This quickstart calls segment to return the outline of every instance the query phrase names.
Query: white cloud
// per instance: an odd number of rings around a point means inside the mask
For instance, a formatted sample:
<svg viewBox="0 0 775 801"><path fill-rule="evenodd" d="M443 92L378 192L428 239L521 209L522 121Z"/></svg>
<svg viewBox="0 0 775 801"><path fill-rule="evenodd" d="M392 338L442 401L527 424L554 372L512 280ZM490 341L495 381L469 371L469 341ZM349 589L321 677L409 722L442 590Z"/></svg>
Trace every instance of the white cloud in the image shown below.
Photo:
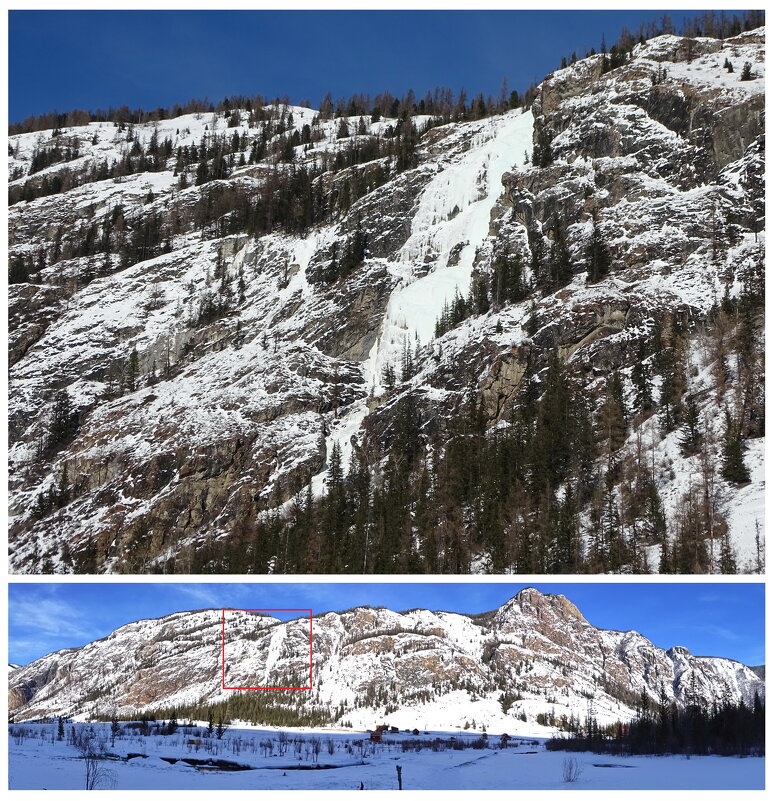
<svg viewBox="0 0 775 801"><path fill-rule="evenodd" d="M9 604L9 624L30 631L36 631L43 635L51 636L53 635L78 638L91 637L95 626L90 625L88 617L83 611L72 605L59 599L36 597L20 598L16 598Z"/></svg>
<svg viewBox="0 0 775 801"><path fill-rule="evenodd" d="M172 584L167 588L173 593L177 592L184 596L204 605L209 608L217 608L223 606L223 594L208 584L196 585Z"/></svg>
<svg viewBox="0 0 775 801"><path fill-rule="evenodd" d="M9 599L9 642L15 659L26 662L58 648L79 646L102 635L93 621L91 613L57 597L57 589L52 585L42 585L32 591L28 586L23 593L13 593Z"/></svg>

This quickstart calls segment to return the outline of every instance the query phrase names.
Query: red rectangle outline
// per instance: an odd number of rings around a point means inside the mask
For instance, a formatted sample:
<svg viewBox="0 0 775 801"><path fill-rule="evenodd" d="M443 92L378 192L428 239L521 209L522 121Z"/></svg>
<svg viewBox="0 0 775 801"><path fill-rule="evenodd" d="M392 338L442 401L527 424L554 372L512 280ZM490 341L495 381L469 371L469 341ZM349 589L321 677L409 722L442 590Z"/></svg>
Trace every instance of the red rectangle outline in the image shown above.
<svg viewBox="0 0 775 801"><path fill-rule="evenodd" d="M248 609L222 608L222 689L229 690L251 690L274 689L305 690L313 690L313 685L312 673L313 667L312 609ZM300 611L309 612L309 628L310 644L309 648L310 666L310 683L309 687L225 687L225 611L280 611L284 612L295 611Z"/></svg>

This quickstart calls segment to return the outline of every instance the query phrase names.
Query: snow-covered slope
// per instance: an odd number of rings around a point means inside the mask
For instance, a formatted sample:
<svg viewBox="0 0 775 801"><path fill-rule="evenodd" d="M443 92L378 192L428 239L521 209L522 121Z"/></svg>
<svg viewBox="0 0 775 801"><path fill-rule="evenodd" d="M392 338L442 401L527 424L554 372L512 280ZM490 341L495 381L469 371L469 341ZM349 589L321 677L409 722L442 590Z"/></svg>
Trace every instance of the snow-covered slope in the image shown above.
<svg viewBox="0 0 775 801"><path fill-rule="evenodd" d="M493 731L535 732L536 727L593 714L603 723L632 716L643 691L651 701L683 704L692 696L710 705L714 700L753 703L754 693L764 694L764 683L748 667L727 659L692 656L685 648L659 649L637 632L605 631L591 626L569 600L528 588L494 611L474 616L418 609L404 612L365 607L315 616L312 622L312 689L278 695L254 689L268 706L319 710L329 721L362 727L383 721L405 728L462 728L472 721ZM214 703L234 693L221 687L221 610L201 610L132 623L87 646L53 653L11 673L9 683L11 713L17 721L60 715L84 719L113 713L132 714L177 706ZM304 687L309 681L310 642L308 617L286 622L255 613L225 611L225 687Z"/></svg>
<svg viewBox="0 0 775 801"><path fill-rule="evenodd" d="M763 564L763 373L731 352L740 336L734 316L710 329L709 312L751 290L763 265L763 171L764 29L725 41L663 36L637 46L625 65L604 74L600 55L578 61L544 79L530 108L432 127L419 136L411 165L399 168L400 153L390 150L400 119L323 119L312 109L285 105L261 109L263 130L248 110L190 115L129 126L101 123L10 137L10 189L23 199L9 207L10 254L33 278L10 285L10 560L18 572L233 571L234 555L249 554L248 570L286 570L286 555L254 533L279 509L286 514L303 501L308 482L315 497L325 494L335 444L345 473L358 452L375 485L407 398L416 409L425 460L439 460L449 428L472 398L480 404L490 436L508 421L531 381L540 389L553 353L583 387L591 414L599 414L611 370L619 370L630 418L613 491L605 485L608 456L601 453L593 471L620 513L617 533L633 555L608 569L591 558L599 535L588 499L575 512L586 570L657 570L680 536L681 518L710 481L712 514L701 535L711 554L693 570L731 569L761 571ZM704 454L681 454L681 427L665 432L659 416L636 413L633 371L657 326L669 346L675 321L685 334L683 404L693 397L705 427ZM550 250L557 218L564 224L573 276L557 291L534 289L520 302L495 301L437 338L436 324L445 308L477 281L489 283L504 252L523 259L525 280L541 284L530 258L537 241ZM263 223L286 200L278 190L266 209L249 205L275 181L293 183L304 170L321 172L309 186L317 221L292 231ZM732 484L719 477L727 409L740 428L751 484ZM666 535L653 537L637 512L624 521L646 466L668 522ZM456 569L527 571L519 556L497 554L464 531L474 550L462 567L445 553L437 560ZM612 272L599 283L588 283L585 258L595 216L611 252ZM215 169L219 142L231 143L229 177L198 184L198 168ZM78 156L32 171L35 156L67 146ZM551 163L529 167L524 154L548 142ZM373 160L349 165L346 154L374 146L384 148ZM410 563L436 570L416 534ZM535 515L515 506L508 517L529 529ZM656 402L662 386L649 353L650 391ZM288 137L311 137L292 148L293 162L280 160ZM755 354L764 349L759 312L752 322ZM157 158L169 142L169 154L151 171L138 161ZM342 569L363 570L368 560L358 553ZM105 169L128 161L135 167L105 178ZM62 426L63 400L79 424ZM311 555L291 567L321 571ZM363 248L348 267L340 266L354 245ZM752 64L752 80L740 81L744 62ZM432 120L419 114L412 119L420 131ZM253 158L264 132L266 153Z"/></svg>

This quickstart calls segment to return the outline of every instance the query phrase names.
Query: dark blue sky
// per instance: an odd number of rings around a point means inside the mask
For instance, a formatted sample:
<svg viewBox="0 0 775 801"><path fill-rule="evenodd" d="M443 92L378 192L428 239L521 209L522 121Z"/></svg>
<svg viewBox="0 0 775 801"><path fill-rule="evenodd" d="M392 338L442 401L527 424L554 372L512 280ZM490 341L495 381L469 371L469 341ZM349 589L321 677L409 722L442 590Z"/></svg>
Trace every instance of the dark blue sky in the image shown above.
<svg viewBox="0 0 775 801"><path fill-rule="evenodd" d="M360 92L374 94L387 90L399 95L411 87L419 96L439 85L498 95L504 75L519 92L557 67L562 56L599 47L603 34L610 45L625 24L634 31L640 23L662 18L663 11L436 11L9 11L9 119L13 122L34 114L78 108L139 107L150 109L206 96L217 102L229 94L288 96L293 103L308 97L315 107L327 90L336 98ZM676 25L697 11L669 11Z"/></svg>
<svg viewBox="0 0 775 801"><path fill-rule="evenodd" d="M520 583L267 583L121 583L113 581L98 583L10 583L9 588L9 662L26 663L53 650L81 645L103 636L133 620L196 608L311 608L315 614L366 604L400 610L417 607L474 613L494 609L527 585ZM750 664L764 663L764 585L714 582L710 583L534 583L540 591L563 594L576 604L591 623L602 628L638 630L663 649L682 644L698 655L726 656Z"/></svg>

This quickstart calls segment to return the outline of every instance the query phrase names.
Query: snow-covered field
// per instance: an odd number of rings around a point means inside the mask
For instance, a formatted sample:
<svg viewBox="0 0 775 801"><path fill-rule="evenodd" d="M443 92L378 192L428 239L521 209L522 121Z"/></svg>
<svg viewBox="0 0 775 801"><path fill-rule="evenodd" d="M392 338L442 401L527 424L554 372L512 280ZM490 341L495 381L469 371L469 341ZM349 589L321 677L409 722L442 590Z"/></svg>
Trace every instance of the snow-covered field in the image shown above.
<svg viewBox="0 0 775 801"><path fill-rule="evenodd" d="M111 746L110 724L94 724L95 744L113 756L97 762L102 771L100 789L332 789L398 789L396 766L401 768L403 789L580 789L657 790L716 789L725 790L764 789L764 758L705 757L615 757L586 753L547 752L540 740L515 738L500 748L500 738L492 734L484 748L473 748L482 734L465 733L386 734L382 743L369 742L368 733L351 731L229 728L220 740L203 736L204 730L145 736L126 728ZM21 724L9 726L9 789L85 789L85 763L70 740L72 724L67 723L63 740L57 740L57 724ZM188 764L185 760L225 760L243 767L225 770L209 765ZM562 781L566 759L578 762L579 776L574 782ZM467 744L457 751L445 743L451 735ZM431 745L438 737L437 750L414 746L413 740ZM89 731L89 724L74 724L78 734Z"/></svg>

